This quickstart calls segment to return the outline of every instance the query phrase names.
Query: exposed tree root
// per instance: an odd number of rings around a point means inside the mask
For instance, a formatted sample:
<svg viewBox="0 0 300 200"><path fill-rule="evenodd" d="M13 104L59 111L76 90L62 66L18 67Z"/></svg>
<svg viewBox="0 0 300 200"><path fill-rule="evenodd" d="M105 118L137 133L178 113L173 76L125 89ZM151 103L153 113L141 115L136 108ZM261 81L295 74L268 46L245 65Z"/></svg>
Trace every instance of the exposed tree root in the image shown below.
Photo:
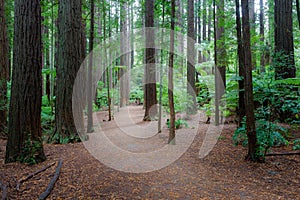
<svg viewBox="0 0 300 200"><path fill-rule="evenodd" d="M59 177L60 172L62 165L62 160L60 159L57 167L53 178L52 179L44 192L40 195L38 199L41 200L43 200L47 198L51 192L54 186L54 185L58 179Z"/></svg>
<svg viewBox="0 0 300 200"><path fill-rule="evenodd" d="M28 180L34 176L46 170L55 164L55 163L56 162L52 163L35 172L31 174L24 178L20 179L17 183L16 189L19 190L22 183Z"/></svg>

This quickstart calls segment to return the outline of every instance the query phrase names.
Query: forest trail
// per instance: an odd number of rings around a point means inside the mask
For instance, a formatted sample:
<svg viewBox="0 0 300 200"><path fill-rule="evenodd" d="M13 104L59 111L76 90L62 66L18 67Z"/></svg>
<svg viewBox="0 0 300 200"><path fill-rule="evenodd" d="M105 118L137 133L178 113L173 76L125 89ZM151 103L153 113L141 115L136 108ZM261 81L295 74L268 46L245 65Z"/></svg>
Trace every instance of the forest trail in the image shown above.
<svg viewBox="0 0 300 200"><path fill-rule="evenodd" d="M225 125L222 134L212 152L205 158L199 160L199 150L209 125L202 123L200 118L198 133L192 143L179 159L162 169L146 173L130 173L116 170L100 162L86 149L83 143L61 145L45 144L45 151L48 161L32 166L22 165L17 163L3 164L5 153L5 140L0 142L1 149L0 154L0 175L2 182L8 186L8 195L10 199L36 199L45 189L53 175L55 166L23 183L19 191L15 189L17 180L49 164L62 159L63 165L60 176L51 194L49 199L229 199L297 199L300 192L299 184L300 174L299 156L279 157L269 157L264 164L245 162L246 149L232 145L232 134L235 129L235 125ZM124 134L124 126L119 127L116 119L123 118L116 113L114 122L102 121L107 119L106 112L98 112L97 117L98 121L106 134L120 148L136 153L146 153L165 146L168 139L168 132L165 124L163 132L149 139L137 138ZM151 126L149 122L143 122L139 119L142 115L142 110L138 107L131 108L133 124L137 124L141 127ZM121 157L113 160L117 161L120 167L136 160L128 160ZM180 129L177 134L178 137L185 132L195 130L191 127ZM136 137L149 137L147 131L140 135L136 132L129 132ZM104 154L108 156L109 148ZM154 130L157 122L153 122ZM90 141L94 136L90 134ZM136 143L138 139L142 143Z"/></svg>

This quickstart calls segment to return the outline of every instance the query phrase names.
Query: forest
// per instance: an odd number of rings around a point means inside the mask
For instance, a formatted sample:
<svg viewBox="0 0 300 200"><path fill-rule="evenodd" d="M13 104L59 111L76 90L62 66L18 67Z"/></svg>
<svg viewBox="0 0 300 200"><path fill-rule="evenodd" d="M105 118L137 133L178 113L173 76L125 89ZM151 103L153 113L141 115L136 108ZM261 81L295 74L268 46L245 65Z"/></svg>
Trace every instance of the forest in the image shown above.
<svg viewBox="0 0 300 200"><path fill-rule="evenodd" d="M300 8L299 0L237 0L232 1L218 0L0 0L0 195L3 199L298 199L300 192Z"/></svg>

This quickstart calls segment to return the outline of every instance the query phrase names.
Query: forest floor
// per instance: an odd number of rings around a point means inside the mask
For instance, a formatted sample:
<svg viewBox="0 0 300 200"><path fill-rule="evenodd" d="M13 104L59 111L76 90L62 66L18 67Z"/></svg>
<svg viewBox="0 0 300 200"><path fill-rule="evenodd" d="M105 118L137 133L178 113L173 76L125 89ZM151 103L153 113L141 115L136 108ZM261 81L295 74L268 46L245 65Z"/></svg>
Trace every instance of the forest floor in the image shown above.
<svg viewBox="0 0 300 200"><path fill-rule="evenodd" d="M114 170L98 161L85 147L83 143L61 145L45 144L44 149L47 158L45 162L32 166L16 163L4 164L5 150L6 141L0 139L0 181L7 186L8 199L37 199L46 188L54 174L59 158L63 161L60 175L48 199L299 199L300 189L300 156L271 156L267 158L265 163L255 163L243 161L248 149L233 145L232 136L237 125L231 124L224 125L222 133L210 154L204 158L199 159L199 150L203 141L203 137L209 126L200 119L198 133L187 151L177 160L171 164L161 169L146 173L131 173ZM105 112L98 112L97 116L103 128L113 135L118 126L115 121L109 122L104 121L107 117ZM57 163L45 171L38 174L23 183L17 191L16 187L19 180L53 162ZM167 129L164 125L164 131L158 135L159 140L166 144L168 139ZM287 152L292 147L280 147L272 150L276 152ZM142 109L136 110L134 116L142 116ZM124 138L119 139L126 144L133 142ZM140 126L146 126L148 122L140 122ZM150 144L149 150L155 146ZM191 131L187 127L185 131Z"/></svg>

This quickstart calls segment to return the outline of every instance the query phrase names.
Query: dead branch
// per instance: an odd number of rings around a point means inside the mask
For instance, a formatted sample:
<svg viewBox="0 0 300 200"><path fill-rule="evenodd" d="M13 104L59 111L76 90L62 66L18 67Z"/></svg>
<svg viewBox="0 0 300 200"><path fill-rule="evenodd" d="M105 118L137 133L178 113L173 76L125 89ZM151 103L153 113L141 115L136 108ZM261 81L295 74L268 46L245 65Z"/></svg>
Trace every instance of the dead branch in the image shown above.
<svg viewBox="0 0 300 200"><path fill-rule="evenodd" d="M47 198L51 192L54 186L54 185L59 177L60 172L62 165L62 160L60 159L57 167L53 178L52 179L44 192L40 195L38 199L41 200L43 200Z"/></svg>
<svg viewBox="0 0 300 200"><path fill-rule="evenodd" d="M55 163L56 162L52 163L37 171L31 174L24 178L20 179L17 183L16 189L19 190L22 183L28 180L34 176L46 170L55 164Z"/></svg>
<svg viewBox="0 0 300 200"><path fill-rule="evenodd" d="M2 195L1 199L4 200L8 199L7 198L7 186L0 181L0 187L2 191Z"/></svg>
<svg viewBox="0 0 300 200"><path fill-rule="evenodd" d="M289 156L296 155L300 155L300 152L289 152L285 153L274 153L266 154L266 156Z"/></svg>

